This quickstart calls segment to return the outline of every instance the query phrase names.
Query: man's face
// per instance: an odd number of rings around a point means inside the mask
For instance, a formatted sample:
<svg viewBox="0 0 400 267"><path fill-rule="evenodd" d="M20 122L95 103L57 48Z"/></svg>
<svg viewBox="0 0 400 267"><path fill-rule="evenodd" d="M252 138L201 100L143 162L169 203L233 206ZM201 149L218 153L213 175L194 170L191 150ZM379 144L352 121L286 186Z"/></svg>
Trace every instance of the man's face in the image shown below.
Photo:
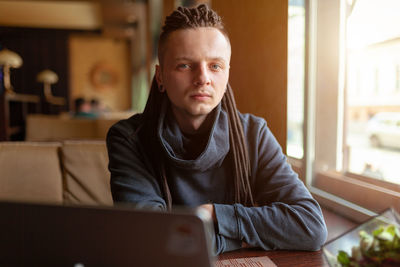
<svg viewBox="0 0 400 267"><path fill-rule="evenodd" d="M225 92L229 76L229 69L231 50L230 45L225 37L219 30L209 27L200 27L202 28L180 30L172 32L168 37L165 44L164 51L161 62L161 66L157 66L156 73L158 84L161 84L165 90L172 104L173 113L181 119L188 119L206 117L220 102Z"/></svg>

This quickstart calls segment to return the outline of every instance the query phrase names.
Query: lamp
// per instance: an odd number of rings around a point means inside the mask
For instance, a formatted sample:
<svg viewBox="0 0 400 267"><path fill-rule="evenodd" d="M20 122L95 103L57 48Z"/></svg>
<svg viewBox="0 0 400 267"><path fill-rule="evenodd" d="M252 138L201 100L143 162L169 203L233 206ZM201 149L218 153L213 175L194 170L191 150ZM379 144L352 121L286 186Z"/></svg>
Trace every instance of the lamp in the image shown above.
<svg viewBox="0 0 400 267"><path fill-rule="evenodd" d="M7 49L4 49L0 51L0 66L3 66L4 80L4 86L6 90L7 93L11 93L11 94L15 93L11 84L10 77L10 68L18 68L22 65L23 61L21 57L16 53Z"/></svg>
<svg viewBox="0 0 400 267"><path fill-rule="evenodd" d="M52 70L46 69L37 74L37 80L38 82L42 82L44 85L44 93L46 101L52 104L59 105L64 105L65 103L65 99L61 97L54 96L52 93L51 89L51 85L57 83L58 81L58 75L54 72Z"/></svg>

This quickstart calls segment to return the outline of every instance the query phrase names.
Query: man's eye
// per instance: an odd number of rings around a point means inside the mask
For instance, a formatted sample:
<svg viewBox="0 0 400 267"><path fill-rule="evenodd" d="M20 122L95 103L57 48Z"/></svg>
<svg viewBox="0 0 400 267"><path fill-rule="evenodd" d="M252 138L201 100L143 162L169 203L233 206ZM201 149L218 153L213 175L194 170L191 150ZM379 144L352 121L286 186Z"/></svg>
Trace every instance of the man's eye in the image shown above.
<svg viewBox="0 0 400 267"><path fill-rule="evenodd" d="M212 64L211 67L211 69L216 70L220 70L222 67L218 64Z"/></svg>
<svg viewBox="0 0 400 267"><path fill-rule="evenodd" d="M189 68L189 65L187 64L179 64L178 67L180 69L185 69Z"/></svg>

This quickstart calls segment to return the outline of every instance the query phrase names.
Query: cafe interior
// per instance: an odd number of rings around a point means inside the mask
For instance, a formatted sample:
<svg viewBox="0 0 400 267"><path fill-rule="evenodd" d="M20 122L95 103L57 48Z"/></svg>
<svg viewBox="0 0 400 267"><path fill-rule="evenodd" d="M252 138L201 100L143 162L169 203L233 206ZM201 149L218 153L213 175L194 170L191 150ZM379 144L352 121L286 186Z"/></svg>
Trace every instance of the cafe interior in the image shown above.
<svg viewBox="0 0 400 267"><path fill-rule="evenodd" d="M143 111L157 62L157 42L164 19L178 6L195 6L202 3L208 4L222 17L231 41L232 53L229 82L234 91L237 107L243 113L252 113L266 120L292 167L322 208L328 230L327 244L338 240L346 234L388 210L396 215L400 210L400 172L397 167L400 145L382 143L390 138L400 140L400 102L400 52L400 27L388 27L400 21L392 11L400 9L397 1L385 0L374 6L366 0L234 0L29 0L0 0L0 201L5 202L39 203L104 207L113 207L105 136L113 124ZM268 256L279 266L304 266L284 262L297 257L311 259L308 266L329 266L321 251L281 256L277 251L266 254L254 250L239 256ZM386 121L395 120L391 137L379 137L371 125L380 115ZM88 110L80 109L79 99ZM77 118L79 111L86 116ZM398 138L393 137L397 130Z"/></svg>

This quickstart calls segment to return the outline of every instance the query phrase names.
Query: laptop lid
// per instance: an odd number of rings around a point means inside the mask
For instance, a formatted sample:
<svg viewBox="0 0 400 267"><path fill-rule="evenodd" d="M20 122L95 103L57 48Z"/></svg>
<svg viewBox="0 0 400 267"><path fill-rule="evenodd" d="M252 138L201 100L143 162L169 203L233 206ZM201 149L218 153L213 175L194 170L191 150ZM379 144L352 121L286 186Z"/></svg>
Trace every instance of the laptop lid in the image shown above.
<svg viewBox="0 0 400 267"><path fill-rule="evenodd" d="M0 202L0 266L10 266L21 265L26 266L134 266L181 266L204 267L213 266L214 259L211 252L212 222L200 211L177 211L170 213L151 211L136 210L125 208L70 206Z"/></svg>

